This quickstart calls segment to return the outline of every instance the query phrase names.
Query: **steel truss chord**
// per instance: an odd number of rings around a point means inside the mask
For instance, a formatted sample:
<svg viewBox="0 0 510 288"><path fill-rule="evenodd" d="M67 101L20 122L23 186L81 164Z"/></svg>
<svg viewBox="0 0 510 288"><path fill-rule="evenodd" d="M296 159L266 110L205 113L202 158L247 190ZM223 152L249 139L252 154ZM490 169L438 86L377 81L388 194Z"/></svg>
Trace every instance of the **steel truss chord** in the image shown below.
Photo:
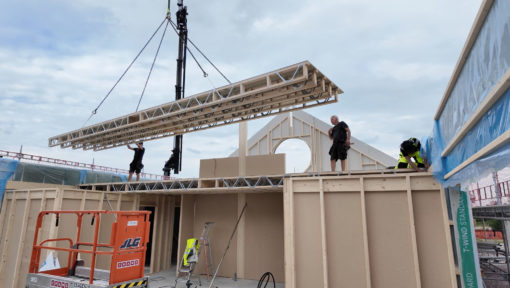
<svg viewBox="0 0 510 288"><path fill-rule="evenodd" d="M311 107L336 102L338 94L344 92L338 87L309 62L305 61L300 63L202 93L147 109L49 138L49 146L60 146L64 148L102 150L141 141L148 141L234 123Z"/></svg>
<svg viewBox="0 0 510 288"><path fill-rule="evenodd" d="M284 176L251 176L243 177L232 177L208 179L176 179L156 181L147 181L127 183L122 182L114 183L103 183L87 184L77 185L80 189L101 191L124 192L148 192L179 191L189 191L191 194L195 190L206 188L212 191L217 190L234 190L237 188L253 188L261 190L265 188L281 188L283 185L283 180ZM202 181L215 183L213 187L200 187L199 182Z"/></svg>

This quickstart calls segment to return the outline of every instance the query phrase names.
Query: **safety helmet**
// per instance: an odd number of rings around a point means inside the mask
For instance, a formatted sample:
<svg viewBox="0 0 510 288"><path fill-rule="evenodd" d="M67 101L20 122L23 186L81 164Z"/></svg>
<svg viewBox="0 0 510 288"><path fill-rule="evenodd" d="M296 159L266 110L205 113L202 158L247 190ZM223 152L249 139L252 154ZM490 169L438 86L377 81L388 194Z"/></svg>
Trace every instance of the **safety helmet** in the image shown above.
<svg viewBox="0 0 510 288"><path fill-rule="evenodd" d="M414 146L419 149L421 148L421 144L419 140L417 138L413 137L412 137L407 141L410 141L413 145Z"/></svg>

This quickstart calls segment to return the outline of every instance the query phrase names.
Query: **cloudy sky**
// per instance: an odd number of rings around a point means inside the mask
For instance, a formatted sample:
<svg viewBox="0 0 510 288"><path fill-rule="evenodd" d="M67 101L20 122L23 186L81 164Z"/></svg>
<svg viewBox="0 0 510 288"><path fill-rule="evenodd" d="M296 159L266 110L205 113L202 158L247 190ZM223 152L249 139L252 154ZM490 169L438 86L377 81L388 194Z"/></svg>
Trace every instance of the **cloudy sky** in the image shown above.
<svg viewBox="0 0 510 288"><path fill-rule="evenodd" d="M325 121L334 113L348 123L354 136L396 158L400 141L411 136L422 137L431 134L434 113L441 98L482 0L380 0L287 0L273 1L211 0L205 1L185 0L189 13L188 20L189 36L233 82L303 61L308 60L345 91L337 103L307 110L311 114ZM45 1L1 1L0 10L0 150L19 151L21 144L25 153L65 159L127 169L133 153L124 147L98 152L47 147L49 137L82 127L90 115L165 16L167 0ZM157 46L159 36L147 49L92 119L86 124L91 124L134 112ZM183 177L197 176L199 159L228 156L237 146L237 125L184 135ZM140 108L148 108L174 99L175 64L177 36L169 29ZM227 84L210 66L204 64L210 79L203 78L195 63L188 57L187 96ZM173 144L172 137L146 143L145 172L159 174ZM269 118L249 122L249 137L266 124ZM176 0L172 4L172 14L176 9Z"/></svg>

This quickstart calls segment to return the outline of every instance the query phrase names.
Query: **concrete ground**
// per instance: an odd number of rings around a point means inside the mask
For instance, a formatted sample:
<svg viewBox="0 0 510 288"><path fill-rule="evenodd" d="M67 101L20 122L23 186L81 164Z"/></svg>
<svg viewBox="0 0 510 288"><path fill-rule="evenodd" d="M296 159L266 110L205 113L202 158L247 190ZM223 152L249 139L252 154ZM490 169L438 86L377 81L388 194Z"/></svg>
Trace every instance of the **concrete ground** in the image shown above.
<svg viewBox="0 0 510 288"><path fill-rule="evenodd" d="M176 268L164 271L148 275L149 277L149 288L174 288L175 278L175 269ZM224 288L257 288L258 280L249 280L239 279L235 281L231 278L217 277L214 282L213 287ZM198 287L209 287L210 283L210 278L208 281L206 276L201 276L202 286L198 286L198 279L195 277L192 278L193 288ZM177 288L186 288L184 281L177 283ZM276 283L275 288L283 288L286 286L282 283ZM273 288L273 285L271 281L265 288ZM264 283L261 287L264 287Z"/></svg>

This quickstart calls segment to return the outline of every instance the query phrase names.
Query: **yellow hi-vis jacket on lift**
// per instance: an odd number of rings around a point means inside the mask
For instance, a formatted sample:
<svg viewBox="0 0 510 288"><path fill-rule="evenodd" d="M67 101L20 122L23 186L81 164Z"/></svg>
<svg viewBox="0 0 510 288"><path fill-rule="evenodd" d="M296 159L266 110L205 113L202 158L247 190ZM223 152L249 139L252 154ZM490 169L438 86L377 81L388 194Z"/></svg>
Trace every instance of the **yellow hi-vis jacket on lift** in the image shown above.
<svg viewBox="0 0 510 288"><path fill-rule="evenodd" d="M420 155L420 151L417 151L408 155L409 158L414 158L416 165L418 166L419 164L424 165L424 157L423 159ZM404 155L400 151L399 159L397 165L396 167L395 165L395 169L398 169L398 165L399 163L403 163L407 164L407 168L411 168L411 167L408 162Z"/></svg>
<svg viewBox="0 0 510 288"><path fill-rule="evenodd" d="M187 243L185 251L183 257L183 266L187 266L186 267L190 265L190 263L197 263L198 261L198 253L200 246L199 241L195 238L189 238L191 239L187 239Z"/></svg>

